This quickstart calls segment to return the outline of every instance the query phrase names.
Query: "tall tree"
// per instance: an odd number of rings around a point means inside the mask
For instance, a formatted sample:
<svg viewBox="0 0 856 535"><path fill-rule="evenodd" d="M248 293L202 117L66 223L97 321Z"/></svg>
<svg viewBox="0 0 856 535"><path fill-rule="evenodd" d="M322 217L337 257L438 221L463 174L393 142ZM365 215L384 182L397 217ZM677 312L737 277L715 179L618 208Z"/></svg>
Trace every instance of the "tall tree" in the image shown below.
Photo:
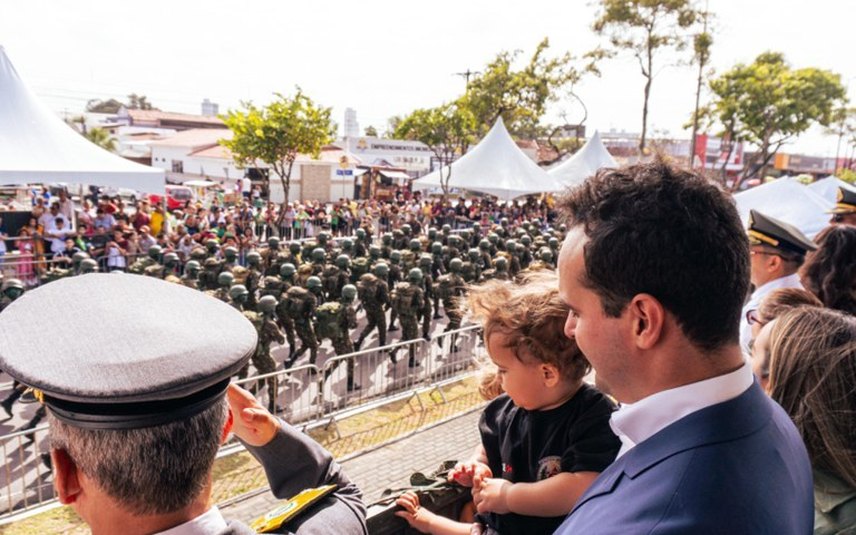
<svg viewBox="0 0 856 535"><path fill-rule="evenodd" d="M378 137L378 133L376 128L374 126L370 125L369 126L365 128L364 132L366 137Z"/></svg>
<svg viewBox="0 0 856 535"><path fill-rule="evenodd" d="M97 127L89 129L83 134L88 140L102 148L111 152L115 152L116 148L116 144L115 141L106 130Z"/></svg>
<svg viewBox="0 0 856 535"><path fill-rule="evenodd" d="M714 97L711 107L714 115L731 140L739 139L756 145L759 149L754 158L744 162L744 172L732 187L736 190L744 179L755 174L764 175L768 164L783 145L791 141L816 123L827 127L835 118L834 111L845 96L845 91L838 74L823 69L813 68L792 69L781 53L767 52L760 55L749 65L739 64L712 81L710 87Z"/></svg>
<svg viewBox="0 0 856 535"><path fill-rule="evenodd" d="M469 109L481 134L489 130L498 117L502 117L510 133L522 137L535 138L545 135L545 128L540 125L540 120L544 116L548 103L557 101L562 95L562 91L577 82L585 72L596 72L596 54L585 55L590 63L582 67L574 67L574 58L569 52L553 58L547 57L550 42L545 38L539 43L527 64L518 70L513 67L522 51L501 52L491 62L472 77L463 100L459 104Z"/></svg>
<svg viewBox="0 0 856 535"><path fill-rule="evenodd" d="M475 137L476 121L470 109L460 99L458 101L434 108L418 109L399 121L393 134L393 138L417 140L427 145L439 162L440 181L444 198L449 192L449 183L452 171L451 162L458 156L464 154Z"/></svg>
<svg viewBox="0 0 856 535"><path fill-rule="evenodd" d="M833 112L831 124L827 127L825 131L827 135L832 135L837 137L837 141L835 161L835 166L836 172L842 167L849 167L849 165L839 165L842 141L846 141L845 152L856 137L856 107L849 106L847 102L843 101Z"/></svg>
<svg viewBox="0 0 856 535"><path fill-rule="evenodd" d="M254 166L258 161L268 165L280 180L284 193L283 207L288 202L293 166L298 154L307 154L317 157L323 146L331 142L335 134L335 126L331 120L331 109L317 105L298 88L293 98L276 93L276 99L265 107L259 107L249 102L242 102L243 110L229 110L228 114L220 117L234 134L231 140L222 139L220 143L231 151L238 167Z"/></svg>
<svg viewBox="0 0 856 535"><path fill-rule="evenodd" d="M652 83L655 76L655 56L667 49L675 49L680 50L686 47L689 38L688 29L698 20L699 14L692 0L600 0L600 10L593 25L594 31L608 38L613 52L628 51L637 59L642 74L645 80L642 116L642 129L639 146L640 154L644 155L647 137L649 105Z"/></svg>
<svg viewBox="0 0 856 535"><path fill-rule="evenodd" d="M698 64L698 70L695 103L692 119L693 123L692 129L691 148L689 156L690 168L694 166L697 144L697 137L699 129L700 119L700 102L703 86L704 70L710 59L710 52L713 42L712 36L708 31L708 24L709 14L706 8L701 16L703 22L702 31L693 37L693 61ZM702 168L704 168L704 158L702 158Z"/></svg>

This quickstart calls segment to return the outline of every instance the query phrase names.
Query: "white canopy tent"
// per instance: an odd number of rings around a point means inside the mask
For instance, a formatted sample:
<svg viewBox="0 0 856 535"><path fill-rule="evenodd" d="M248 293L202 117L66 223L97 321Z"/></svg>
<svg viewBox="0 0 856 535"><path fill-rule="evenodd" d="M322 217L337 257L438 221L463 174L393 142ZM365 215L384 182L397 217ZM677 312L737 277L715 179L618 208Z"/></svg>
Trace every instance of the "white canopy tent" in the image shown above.
<svg viewBox="0 0 856 535"><path fill-rule="evenodd" d="M58 182L127 188L150 193L165 193L164 171L132 162L103 149L90 142L67 125L38 99L22 81L6 55L4 49L0 45L0 184L22 184Z"/></svg>
<svg viewBox="0 0 856 535"><path fill-rule="evenodd" d="M561 191L564 187L523 153L510 136L500 117L481 142L460 158L451 164L451 174L448 187L490 194L504 200L509 200L526 195ZM424 190L433 189L441 187L441 172L445 178L449 170L444 167L412 182L413 189Z"/></svg>
<svg viewBox="0 0 856 535"><path fill-rule="evenodd" d="M830 202L835 203L837 199L837 195L839 187L847 188L856 191L856 186L850 184L841 180L834 176L832 175L812 183L806 187Z"/></svg>
<svg viewBox="0 0 856 535"><path fill-rule="evenodd" d="M811 238L827 225L830 217L827 212L831 209L834 203L820 196L792 177L784 177L734 195L738 211L745 226L748 222L750 208L784 221L793 225Z"/></svg>
<svg viewBox="0 0 856 535"><path fill-rule="evenodd" d="M617 167L617 164L605 147L597 130L592 138L587 141L580 150L548 171L551 176L567 187L578 185L597 172L602 167Z"/></svg>

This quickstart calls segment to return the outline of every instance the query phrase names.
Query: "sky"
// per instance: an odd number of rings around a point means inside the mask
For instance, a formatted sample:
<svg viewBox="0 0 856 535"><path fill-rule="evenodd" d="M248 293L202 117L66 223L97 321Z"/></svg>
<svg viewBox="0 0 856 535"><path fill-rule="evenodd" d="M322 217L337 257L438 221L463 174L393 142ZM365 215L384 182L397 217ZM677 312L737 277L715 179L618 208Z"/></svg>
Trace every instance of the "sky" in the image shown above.
<svg viewBox="0 0 856 535"><path fill-rule="evenodd" d="M155 0L131 2L84 0L0 0L0 43L26 83L57 113L78 113L91 98L124 100L129 93L143 94L160 109L198 114L203 97L218 103L222 113L248 99L263 105L276 92L291 94L298 85L317 103L332 107L334 120L342 126L345 107L355 108L361 130L371 124L383 132L389 117L452 100L465 91L465 80L454 73L480 69L502 51L522 50L521 59L529 58L540 39L549 38L553 55L569 51L577 57L605 41L591 30L598 2L586 0L529 0L522 2L469 0L416 2L382 0L309 2L254 0L231 2L220 0ZM709 10L715 14L711 66L720 74L739 62L749 62L766 50L782 51L793 67L821 67L840 74L852 100L856 98L856 57L850 24L856 7L849 0L709 0ZM574 89L588 109L588 130L640 132L643 80L634 57L620 56L601 64L602 77L587 76ZM679 65L679 55L671 53L660 60L650 99L649 132L686 139L690 134L684 128L694 104L696 69ZM783 150L834 157L837 139L814 128ZM582 107L570 97L550 105L548 120L564 114L572 124L583 117Z"/></svg>

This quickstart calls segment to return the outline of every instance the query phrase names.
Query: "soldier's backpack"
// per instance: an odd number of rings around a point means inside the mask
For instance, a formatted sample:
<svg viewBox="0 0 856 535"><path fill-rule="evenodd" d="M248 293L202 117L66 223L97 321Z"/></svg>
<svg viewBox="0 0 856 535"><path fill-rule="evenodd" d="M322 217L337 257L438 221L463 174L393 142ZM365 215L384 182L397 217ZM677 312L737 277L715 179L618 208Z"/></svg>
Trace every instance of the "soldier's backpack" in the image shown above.
<svg viewBox="0 0 856 535"><path fill-rule="evenodd" d="M437 284L435 286L437 295L440 299L445 300L451 299L454 295L455 285L452 277L449 274L439 277Z"/></svg>
<svg viewBox="0 0 856 535"><path fill-rule="evenodd" d="M246 281L249 270L242 266L235 266L231 271L234 277L234 284L239 284L246 285Z"/></svg>
<svg viewBox="0 0 856 535"><path fill-rule="evenodd" d="M357 280L369 271L369 259L365 257L358 257L351 262L352 280Z"/></svg>
<svg viewBox="0 0 856 535"><path fill-rule="evenodd" d="M417 315L418 311L414 298L419 289L418 286L408 283L397 285L393 293L392 300L392 308L401 316L412 316Z"/></svg>
<svg viewBox="0 0 856 535"><path fill-rule="evenodd" d="M313 264L303 264L298 267L297 272L294 277L295 284L299 286L305 286L307 281L309 277L313 275Z"/></svg>
<svg viewBox="0 0 856 535"><path fill-rule="evenodd" d="M319 337L333 339L337 338L341 333L341 315L344 310L342 303L333 301L325 303L320 306L316 309L316 316L317 320L315 328L316 333Z"/></svg>
<svg viewBox="0 0 856 535"><path fill-rule="evenodd" d="M363 305L368 307L379 304L378 299L379 279L374 275L370 273L366 273L361 276L357 282L357 288L358 296Z"/></svg>
<svg viewBox="0 0 856 535"><path fill-rule="evenodd" d="M286 308L289 316L293 318L306 318L310 311L310 302L313 297L310 291L298 286L294 286L287 291L286 296L287 303Z"/></svg>
<svg viewBox="0 0 856 535"><path fill-rule="evenodd" d="M331 295L336 295L340 270L336 265L327 265L322 272L322 283L324 290L328 296Z"/></svg>

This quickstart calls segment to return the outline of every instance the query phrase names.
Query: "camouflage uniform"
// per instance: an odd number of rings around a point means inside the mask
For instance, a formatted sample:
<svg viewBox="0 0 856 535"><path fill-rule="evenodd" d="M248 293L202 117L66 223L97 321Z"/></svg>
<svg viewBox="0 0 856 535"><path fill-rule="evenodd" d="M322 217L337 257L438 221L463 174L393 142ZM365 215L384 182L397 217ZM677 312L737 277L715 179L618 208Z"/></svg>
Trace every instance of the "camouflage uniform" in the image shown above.
<svg viewBox="0 0 856 535"><path fill-rule="evenodd" d="M354 347L350 337L350 330L356 328L356 313L352 305L356 289L351 284L347 286L348 296L343 296L342 301L326 303L317 309L318 320L317 331L321 338L330 338L334 351L337 356L348 355L354 352ZM354 375L355 361L353 357L346 360L347 392L353 391L357 387L354 382ZM326 369L325 378L329 377L338 365ZM327 318L323 321L332 322L328 325L321 325L322 318Z"/></svg>
<svg viewBox="0 0 856 535"><path fill-rule="evenodd" d="M421 271L415 268L408 274L408 281L397 285L392 293L392 306L400 318L403 332L402 341L415 340L419 337L419 329L418 320L420 312L424 309L424 293L421 287ZM412 367L416 366L416 344L410 344L408 366ZM393 350L389 358L396 363L396 350ZM414 271L418 272L419 276L414 276Z"/></svg>
<svg viewBox="0 0 856 535"><path fill-rule="evenodd" d="M442 300L445 313L450 320L443 332L448 332L460 328L463 316L455 301L464 295L465 282L459 273L461 269L462 262L457 258L450 264L450 272L440 277L436 285L436 292ZM454 352L456 349L456 337L453 336L450 346ZM442 341L438 339L438 343L442 345Z"/></svg>
<svg viewBox="0 0 856 535"><path fill-rule="evenodd" d="M366 313L367 324L360 334L355 345L356 349L360 348L365 339L376 326L377 329L379 346L386 346L386 336L387 330L385 310L390 307L389 289L387 283L372 273L368 273L363 275L357 283L358 295Z"/></svg>
<svg viewBox="0 0 856 535"><path fill-rule="evenodd" d="M297 286L293 286L286 293L284 298L287 302L285 306L288 315L293 321L295 333L302 343L301 348L292 354L286 363L286 367L290 366L309 349L310 353L310 363L315 364L317 357L318 343L311 321L317 306L317 300L314 294L304 288Z"/></svg>

